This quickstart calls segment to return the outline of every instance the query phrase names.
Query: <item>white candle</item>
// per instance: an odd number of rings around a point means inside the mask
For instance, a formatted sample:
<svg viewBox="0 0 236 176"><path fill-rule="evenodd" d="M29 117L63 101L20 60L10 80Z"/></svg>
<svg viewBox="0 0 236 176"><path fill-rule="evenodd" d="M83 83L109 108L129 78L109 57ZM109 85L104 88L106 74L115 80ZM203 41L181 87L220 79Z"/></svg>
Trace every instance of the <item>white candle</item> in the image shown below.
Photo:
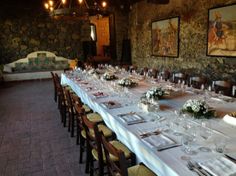
<svg viewBox="0 0 236 176"><path fill-rule="evenodd" d="M236 88L236 86L233 86L232 91L232 96L235 96Z"/></svg>

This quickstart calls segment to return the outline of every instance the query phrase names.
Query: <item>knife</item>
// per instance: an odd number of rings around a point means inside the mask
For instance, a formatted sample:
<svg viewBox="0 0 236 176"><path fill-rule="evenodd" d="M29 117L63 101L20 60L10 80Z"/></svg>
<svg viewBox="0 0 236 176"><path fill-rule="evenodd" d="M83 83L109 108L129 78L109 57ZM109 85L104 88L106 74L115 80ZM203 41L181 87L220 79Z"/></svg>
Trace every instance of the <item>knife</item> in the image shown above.
<svg viewBox="0 0 236 176"><path fill-rule="evenodd" d="M161 147L158 148L157 151L161 151L165 150L176 147L183 146L180 144L173 144L169 145Z"/></svg>

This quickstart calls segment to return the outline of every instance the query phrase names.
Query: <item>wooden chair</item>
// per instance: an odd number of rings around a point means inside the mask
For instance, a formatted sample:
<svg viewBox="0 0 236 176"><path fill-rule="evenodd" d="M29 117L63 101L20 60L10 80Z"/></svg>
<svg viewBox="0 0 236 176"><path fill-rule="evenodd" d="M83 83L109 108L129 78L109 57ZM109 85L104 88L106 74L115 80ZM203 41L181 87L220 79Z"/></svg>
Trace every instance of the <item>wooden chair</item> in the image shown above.
<svg viewBox="0 0 236 176"><path fill-rule="evenodd" d="M186 81L186 75L184 73L178 72L180 73L174 73L173 76L173 81L174 83L178 83L181 82Z"/></svg>
<svg viewBox="0 0 236 176"><path fill-rule="evenodd" d="M147 75L148 73L148 69L149 71L148 67L144 67L142 70L141 76L142 75Z"/></svg>
<svg viewBox="0 0 236 176"><path fill-rule="evenodd" d="M207 81L206 78L201 77L197 76L194 76L189 78L189 83L192 87L197 89L201 89L201 86L204 85L204 87Z"/></svg>
<svg viewBox="0 0 236 176"><path fill-rule="evenodd" d="M104 166L106 162L105 155L101 143L101 137L100 132L102 132L105 138L108 139L113 139L114 137L112 131L102 124L98 124L90 121L85 115L81 118L83 119L83 123L85 127L86 136L87 152L87 157L86 162L88 165L87 169L89 168L91 176L93 175L95 170L98 170L94 168L94 161L98 161L98 166L99 176L103 176L104 174ZM118 149L123 151L125 156L125 158L129 159L133 162L135 161L134 156L129 150L129 149L118 141L117 140L113 140L109 142L111 143ZM118 161L116 160L118 159L113 157L113 160Z"/></svg>
<svg viewBox="0 0 236 176"><path fill-rule="evenodd" d="M163 77L161 78L166 81L170 79L171 73L169 70L165 70L161 72L160 71L159 76Z"/></svg>
<svg viewBox="0 0 236 176"><path fill-rule="evenodd" d="M69 90L64 87L64 91L66 102L66 106L68 114L68 131L71 132L71 137L74 137L74 123L75 119L74 121L75 112L71 96L72 96L70 92L70 90Z"/></svg>
<svg viewBox="0 0 236 176"><path fill-rule="evenodd" d="M57 93L57 89L55 79L54 73L52 72L50 72L52 77L54 88L54 101L57 102L57 95L58 97Z"/></svg>
<svg viewBox="0 0 236 176"><path fill-rule="evenodd" d="M158 74L158 70L154 68L155 69L150 69L148 72L148 76L155 78L157 78Z"/></svg>
<svg viewBox="0 0 236 176"><path fill-rule="evenodd" d="M86 115L91 122L97 123L101 123L103 122L102 118L99 114L95 113L91 113L91 111L86 110L86 108L87 106L82 104L79 97L73 94L72 97L72 98L74 102L74 108L76 112L76 116L75 114L76 120L76 124L77 128L76 132L76 141L77 145L80 145L80 151L79 162L82 163L83 159L83 152L84 152L86 147L85 146L86 134L84 126L82 122L82 116Z"/></svg>
<svg viewBox="0 0 236 176"><path fill-rule="evenodd" d="M122 65L122 69L125 69L125 71L129 71L129 65Z"/></svg>
<svg viewBox="0 0 236 176"><path fill-rule="evenodd" d="M114 147L115 146L111 144L113 143L108 142L106 138L102 135L101 134L102 147L103 145L105 155L108 172L108 175L111 176L155 176L155 174L153 172L143 165L141 165L141 164L130 167L128 167L128 164L124 152ZM115 158L116 158L116 160L112 159Z"/></svg>
<svg viewBox="0 0 236 176"><path fill-rule="evenodd" d="M54 76L56 85L58 100L58 108L60 112L61 120L61 121L64 125L65 126L66 124L66 120L65 122L66 116L66 102L63 89L61 84L60 83L60 79L59 77L55 72Z"/></svg>
<svg viewBox="0 0 236 176"><path fill-rule="evenodd" d="M216 93L220 93L220 92L224 95L228 96L232 96L232 83L228 81L224 81L218 80L219 81L214 81L212 82L213 88L214 89Z"/></svg>
<svg viewBox="0 0 236 176"><path fill-rule="evenodd" d="M90 121L98 123L103 122L103 120L101 116L97 113L93 113L92 109L86 105L82 103L81 99L75 94L71 94L72 103L74 108L73 108L76 118L77 123L77 128L76 143L79 144L80 136L79 126L78 122L82 120L80 120L82 116L82 115L86 114ZM71 132L74 132L75 122L74 124L74 119L72 119L71 128ZM79 108L83 108L83 111L79 110ZM85 113L80 113L83 112Z"/></svg>
<svg viewBox="0 0 236 176"><path fill-rule="evenodd" d="M138 68L137 66L133 65L132 64L129 68L129 70L132 74L132 72L136 72Z"/></svg>

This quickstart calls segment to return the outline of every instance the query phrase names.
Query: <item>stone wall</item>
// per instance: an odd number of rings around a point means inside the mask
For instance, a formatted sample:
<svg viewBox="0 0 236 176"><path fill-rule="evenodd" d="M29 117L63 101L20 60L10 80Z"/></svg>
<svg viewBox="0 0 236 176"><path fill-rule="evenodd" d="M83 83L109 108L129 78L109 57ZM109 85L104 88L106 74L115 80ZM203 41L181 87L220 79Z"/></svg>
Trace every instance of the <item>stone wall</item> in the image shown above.
<svg viewBox="0 0 236 176"><path fill-rule="evenodd" d="M36 51L49 51L54 53L59 56L62 56L69 59L78 58L82 58L82 41L89 40L90 38L90 30L89 21L80 20L76 19L50 19L49 17L43 18L27 17L17 18L19 19L14 18L4 19L0 20L0 24L1 28L0 33L0 53L1 63L9 63L16 60L26 57L29 53Z"/></svg>
<svg viewBox="0 0 236 176"><path fill-rule="evenodd" d="M142 1L134 5L129 18L130 23L129 30L129 35L131 39L132 47L132 60L133 64L143 67L146 66L151 67L155 67L160 69L167 68L174 71L185 69L198 74L202 74L212 79L229 79L236 82L236 58L212 57L207 57L206 54L207 29L208 15L208 9L226 4L230 4L236 2L236 0L196 0L170 0L169 5L158 5L146 3L146 1ZM152 56L151 35L151 22L156 20L168 18L180 15L180 30L179 57L177 58L160 57Z"/></svg>

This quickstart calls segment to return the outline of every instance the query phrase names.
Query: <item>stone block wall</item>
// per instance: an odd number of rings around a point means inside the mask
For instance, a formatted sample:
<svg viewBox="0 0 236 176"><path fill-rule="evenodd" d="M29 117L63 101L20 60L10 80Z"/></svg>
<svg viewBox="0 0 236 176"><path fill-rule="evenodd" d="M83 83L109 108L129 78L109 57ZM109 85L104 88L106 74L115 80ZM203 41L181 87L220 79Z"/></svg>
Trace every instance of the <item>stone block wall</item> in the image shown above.
<svg viewBox="0 0 236 176"><path fill-rule="evenodd" d="M56 55L64 57L70 59L78 58L82 58L82 41L89 40L90 38L90 30L89 21L80 20L76 19L50 19L49 17L41 18L37 18L33 17L29 17L2 19L0 21L1 30L0 31L0 56L2 64L9 63L19 59L24 58L30 53L36 51L49 51L55 53Z"/></svg>
<svg viewBox="0 0 236 176"><path fill-rule="evenodd" d="M193 73L205 75L210 79L216 80L217 79L226 79L236 82L236 58L214 57L210 57L206 56L207 31L208 15L208 9L210 8L228 4L235 3L236 0L197 0L170 0L169 5L156 5L142 1L134 5L130 14L129 19L130 24L129 27L129 37L131 38L132 50L132 63L141 67L148 66L148 67L161 69L168 68L171 70L176 71L185 69ZM151 22L162 19L168 18L180 15L180 33L179 54L179 58L160 57L152 56L151 35Z"/></svg>

